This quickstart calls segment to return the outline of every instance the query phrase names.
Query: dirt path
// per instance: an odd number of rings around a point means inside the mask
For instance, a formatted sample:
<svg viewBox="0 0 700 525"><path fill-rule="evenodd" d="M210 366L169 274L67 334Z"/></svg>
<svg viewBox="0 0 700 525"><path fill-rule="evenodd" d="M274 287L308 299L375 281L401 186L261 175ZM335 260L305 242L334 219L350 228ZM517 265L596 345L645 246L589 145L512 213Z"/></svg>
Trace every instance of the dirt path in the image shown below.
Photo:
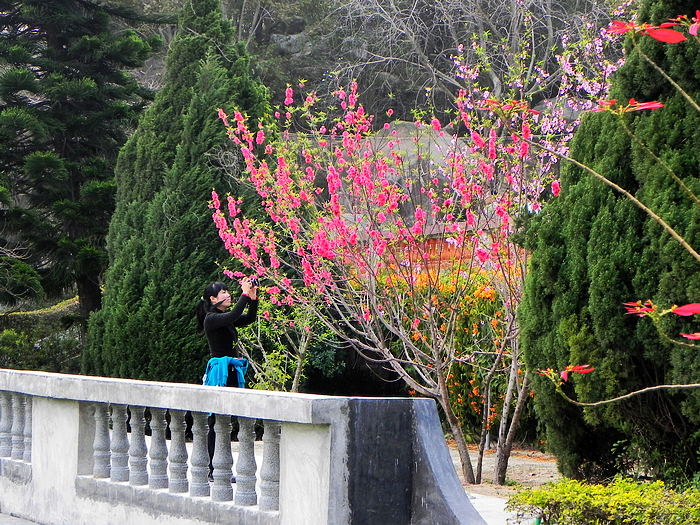
<svg viewBox="0 0 700 525"><path fill-rule="evenodd" d="M512 494L524 488L535 488L550 482L558 480L562 478L556 467L556 460L552 455L529 449L517 449L512 452L509 460L506 485L500 486L493 483L495 458L495 449L488 450L484 456L482 475L482 483L478 485L466 484L462 476L458 453L455 445L449 444L449 448L459 476L467 492L481 495L506 499ZM469 451L473 466L475 469L478 455L476 446L470 446Z"/></svg>

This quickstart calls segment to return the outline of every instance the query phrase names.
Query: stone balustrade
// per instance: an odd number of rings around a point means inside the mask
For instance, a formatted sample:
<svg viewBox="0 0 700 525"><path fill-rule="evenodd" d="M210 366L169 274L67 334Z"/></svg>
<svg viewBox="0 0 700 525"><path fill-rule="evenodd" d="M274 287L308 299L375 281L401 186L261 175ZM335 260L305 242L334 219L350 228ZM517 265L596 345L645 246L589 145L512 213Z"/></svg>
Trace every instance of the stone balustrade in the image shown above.
<svg viewBox="0 0 700 525"><path fill-rule="evenodd" d="M170 524L225 523L264 525L439 524L485 524L468 500L457 477L443 437L433 400L349 398L6 370L0 369L0 510L42 523L131 524L166 522ZM214 482L208 481L208 415L215 414ZM232 452L232 415L238 429ZM262 442L256 442L256 430L262 429Z"/></svg>

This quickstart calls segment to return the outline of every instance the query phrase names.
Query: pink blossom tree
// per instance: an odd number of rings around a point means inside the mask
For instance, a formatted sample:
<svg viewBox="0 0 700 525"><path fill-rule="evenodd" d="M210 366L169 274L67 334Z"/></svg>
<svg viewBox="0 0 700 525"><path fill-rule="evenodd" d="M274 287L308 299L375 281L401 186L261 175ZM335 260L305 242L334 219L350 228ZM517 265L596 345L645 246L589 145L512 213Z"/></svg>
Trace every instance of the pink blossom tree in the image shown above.
<svg viewBox="0 0 700 525"><path fill-rule="evenodd" d="M621 50L609 32L584 23L580 32L589 36L571 43L564 35L558 70L550 73L535 61L526 37L513 55L508 86L500 85L498 99L480 86L480 79L489 74L483 61L470 59L483 45L478 41L453 57L461 90L455 101L455 118L446 124L423 114L414 123L394 122L373 133L372 119L358 102L356 85L336 93L342 113L336 117L314 112L315 97L312 93L295 106L293 89L287 88L285 107L277 113L278 129L249 128L245 116L220 114L233 141L240 146L250 183L256 188L270 221L258 222L240 215L240 199L212 194L213 217L230 255L270 283L265 288L271 303L298 308L320 320L330 332L349 343L368 360L392 370L413 392L436 399L441 404L456 441L467 482L481 482L481 464L493 407L485 394L477 468L475 475L463 433L450 401L448 377L455 364L483 367L483 354L491 359L482 373L485 393L497 373L508 377L498 429L496 482L505 483L507 464L519 419L529 395L530 374L521 361L515 312L521 302L528 257L517 241L524 217L539 212L545 200L559 195L558 164L577 125L579 112L594 107L597 99L606 97L609 76L621 65ZM477 284L495 290L505 312L496 322L500 333L485 348L476 342L468 350L455 344L463 315ZM537 114L525 100L540 100ZM526 90L521 79L529 78Z"/></svg>
<svg viewBox="0 0 700 525"><path fill-rule="evenodd" d="M353 83L348 91L337 92L342 115L334 120L313 114L314 95L307 95L300 106L294 106L293 89L287 89L286 108L278 114L280 135L261 127L249 130L245 116L219 114L245 159L249 183L257 190L269 221L259 222L240 215L240 200L229 194L223 203L216 191L212 195L213 217L224 245L235 259L270 284L264 288L272 303L305 309L367 359L393 370L414 392L435 399L444 410L459 450L465 479L471 484L480 479L480 472L475 476L463 432L450 403L447 378L454 363L473 363L475 348L459 353L454 345L464 302L477 280L487 279L504 304L503 335L488 374L503 373L509 377L498 440L503 482L517 423L529 392L529 374L521 369L515 312L521 298L527 256L515 241L520 216L540 209L542 197L557 191L550 170L542 169L547 161L531 155L530 145L513 134L504 134L505 122L530 139L538 115L520 101L497 105L489 100L476 100L466 91L456 101L460 110L454 121L445 126L436 119L388 124L376 134L371 132L372 118L364 112ZM304 132L290 133L291 124Z"/></svg>

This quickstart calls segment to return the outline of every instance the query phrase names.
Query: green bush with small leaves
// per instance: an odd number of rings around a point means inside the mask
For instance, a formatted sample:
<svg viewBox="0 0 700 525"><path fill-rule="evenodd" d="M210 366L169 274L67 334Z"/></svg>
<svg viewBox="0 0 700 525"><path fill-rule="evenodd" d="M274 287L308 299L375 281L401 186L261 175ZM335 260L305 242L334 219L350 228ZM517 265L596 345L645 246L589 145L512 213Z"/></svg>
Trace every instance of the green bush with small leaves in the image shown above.
<svg viewBox="0 0 700 525"><path fill-rule="evenodd" d="M682 492L669 489L663 482L639 482L628 478L616 477L609 485L588 484L572 480L564 480L539 489L531 489L519 492L509 499L507 509L516 513L517 517L516 523L531 523L533 518L541 518L541 525L674 525L700 523L700 490L691 488Z"/></svg>

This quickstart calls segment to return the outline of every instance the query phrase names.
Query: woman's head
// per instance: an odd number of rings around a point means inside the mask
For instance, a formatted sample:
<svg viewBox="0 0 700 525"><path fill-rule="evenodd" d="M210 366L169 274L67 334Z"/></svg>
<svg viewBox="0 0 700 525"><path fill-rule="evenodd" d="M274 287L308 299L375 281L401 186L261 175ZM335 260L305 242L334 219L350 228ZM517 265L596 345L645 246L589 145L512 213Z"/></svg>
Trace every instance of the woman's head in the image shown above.
<svg viewBox="0 0 700 525"><path fill-rule="evenodd" d="M204 321L206 314L215 308L219 307L225 310L231 303L231 299L226 284L219 282L212 282L206 287L200 300L197 305L196 314L199 333L203 331Z"/></svg>
<svg viewBox="0 0 700 525"><path fill-rule="evenodd" d="M205 289L203 293L202 298L207 301L210 307L214 306L217 301L211 298L217 298L222 291L228 291L228 287L224 283L220 282L213 282L208 285Z"/></svg>

